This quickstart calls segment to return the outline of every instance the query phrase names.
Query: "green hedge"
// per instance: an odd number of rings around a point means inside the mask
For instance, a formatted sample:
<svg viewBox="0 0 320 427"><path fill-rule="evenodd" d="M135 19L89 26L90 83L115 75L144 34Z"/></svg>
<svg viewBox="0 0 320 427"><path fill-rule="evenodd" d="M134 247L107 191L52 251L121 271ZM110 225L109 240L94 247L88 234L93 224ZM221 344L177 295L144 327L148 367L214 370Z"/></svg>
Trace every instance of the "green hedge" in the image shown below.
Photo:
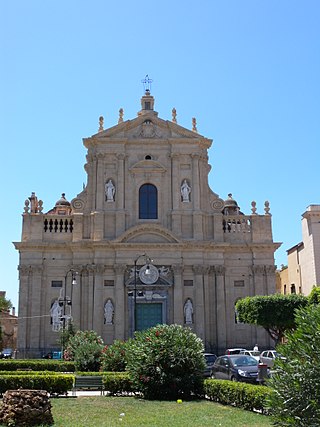
<svg viewBox="0 0 320 427"><path fill-rule="evenodd" d="M59 372L75 372L75 367L74 362L58 360L49 360L33 359L23 360L18 359L14 360L13 358L9 360L0 360L0 371L7 371L26 370L28 369L36 371L41 371L43 370Z"/></svg>
<svg viewBox="0 0 320 427"><path fill-rule="evenodd" d="M135 392L134 391L132 383L127 372L103 372L103 381L105 388L109 395L121 395L131 393Z"/></svg>
<svg viewBox="0 0 320 427"><path fill-rule="evenodd" d="M50 395L65 395L68 391L72 390L74 381L74 375L66 374L54 374L50 373L40 374L42 373L20 375L22 374L15 375L13 372L12 374L0 375L0 394L2 394L8 390L15 390L20 388L25 389L36 389L49 391Z"/></svg>
<svg viewBox="0 0 320 427"><path fill-rule="evenodd" d="M240 382L234 382L223 380L208 379L204 381L204 391L207 398L211 400L222 404L235 406L243 409L252 411L255 410L267 414L267 405L266 401L268 396L272 392L270 388L259 385L253 385Z"/></svg>

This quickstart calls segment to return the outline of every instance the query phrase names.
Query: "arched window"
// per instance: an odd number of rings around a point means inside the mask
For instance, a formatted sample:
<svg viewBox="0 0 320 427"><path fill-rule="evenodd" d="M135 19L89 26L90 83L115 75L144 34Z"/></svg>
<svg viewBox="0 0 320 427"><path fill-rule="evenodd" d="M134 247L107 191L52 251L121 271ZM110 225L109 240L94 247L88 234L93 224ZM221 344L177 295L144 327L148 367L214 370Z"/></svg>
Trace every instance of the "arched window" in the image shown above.
<svg viewBox="0 0 320 427"><path fill-rule="evenodd" d="M139 219L158 219L157 198L158 200L157 193L157 189L154 185L150 184L145 184L140 187L139 192Z"/></svg>

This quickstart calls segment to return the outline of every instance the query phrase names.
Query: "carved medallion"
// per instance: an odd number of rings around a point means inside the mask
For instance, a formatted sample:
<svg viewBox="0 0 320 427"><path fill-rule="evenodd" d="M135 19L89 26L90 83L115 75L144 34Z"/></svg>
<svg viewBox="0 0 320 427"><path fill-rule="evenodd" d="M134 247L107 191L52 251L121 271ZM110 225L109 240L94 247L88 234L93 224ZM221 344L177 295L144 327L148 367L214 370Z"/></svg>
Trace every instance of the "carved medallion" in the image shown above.
<svg viewBox="0 0 320 427"><path fill-rule="evenodd" d="M143 282L145 284L153 284L158 280L159 276L159 272L157 268L153 265L151 264L149 265L145 265L139 269L139 277L142 283Z"/></svg>

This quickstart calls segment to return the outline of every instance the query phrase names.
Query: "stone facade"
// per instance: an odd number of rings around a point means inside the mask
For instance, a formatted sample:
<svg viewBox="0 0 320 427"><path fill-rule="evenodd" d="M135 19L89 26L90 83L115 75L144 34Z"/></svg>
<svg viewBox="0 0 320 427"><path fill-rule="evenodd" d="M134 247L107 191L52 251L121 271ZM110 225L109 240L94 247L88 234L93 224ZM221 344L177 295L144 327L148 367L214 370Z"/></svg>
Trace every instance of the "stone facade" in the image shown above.
<svg viewBox="0 0 320 427"><path fill-rule="evenodd" d="M236 322L234 306L239 298L250 295L275 293L274 252L280 245L273 242L269 203L265 201L264 214L258 214L254 201L249 215L244 215L230 193L226 201L211 190L208 184L209 165L207 152L213 141L198 134L195 119L192 120L192 130L178 126L174 108L171 121L160 119L154 108L154 99L148 88L141 100L141 109L133 120L123 121L123 110L119 110L119 123L105 131L100 116L98 133L83 140L88 153L85 168L88 176L85 188L69 204L64 195L49 212L43 213L43 202L34 194L25 202L21 242L14 243L20 254L20 279L18 348L20 353L31 357L57 347L58 330L72 318L74 326L83 330L93 329L109 344L115 339L126 339L132 336L134 331L158 323L176 323L190 327L203 339L206 349L220 354L229 346L251 347L258 341L260 349L271 345L263 330Z"/></svg>
<svg viewBox="0 0 320 427"><path fill-rule="evenodd" d="M280 272L281 288L281 293L301 293L305 295L309 295L314 285L320 286L320 205L310 205L302 216L302 241L287 250L287 256L288 264L287 269Z"/></svg>

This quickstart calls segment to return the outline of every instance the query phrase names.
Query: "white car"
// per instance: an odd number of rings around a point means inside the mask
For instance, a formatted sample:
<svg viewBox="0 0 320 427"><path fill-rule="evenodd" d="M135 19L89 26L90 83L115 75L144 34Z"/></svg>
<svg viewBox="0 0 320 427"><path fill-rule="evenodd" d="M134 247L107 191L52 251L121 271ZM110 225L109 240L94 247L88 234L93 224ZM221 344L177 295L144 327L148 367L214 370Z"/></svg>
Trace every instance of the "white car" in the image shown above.
<svg viewBox="0 0 320 427"><path fill-rule="evenodd" d="M259 351L251 350L241 350L240 354L242 354L250 356L254 358L259 362L260 362L260 353Z"/></svg>
<svg viewBox="0 0 320 427"><path fill-rule="evenodd" d="M275 365L274 364L276 358L280 358L284 360L286 360L286 358L282 356L275 350L265 350L267 351L263 351L260 355L260 359L261 363L265 364L269 367L267 368L271 368Z"/></svg>

